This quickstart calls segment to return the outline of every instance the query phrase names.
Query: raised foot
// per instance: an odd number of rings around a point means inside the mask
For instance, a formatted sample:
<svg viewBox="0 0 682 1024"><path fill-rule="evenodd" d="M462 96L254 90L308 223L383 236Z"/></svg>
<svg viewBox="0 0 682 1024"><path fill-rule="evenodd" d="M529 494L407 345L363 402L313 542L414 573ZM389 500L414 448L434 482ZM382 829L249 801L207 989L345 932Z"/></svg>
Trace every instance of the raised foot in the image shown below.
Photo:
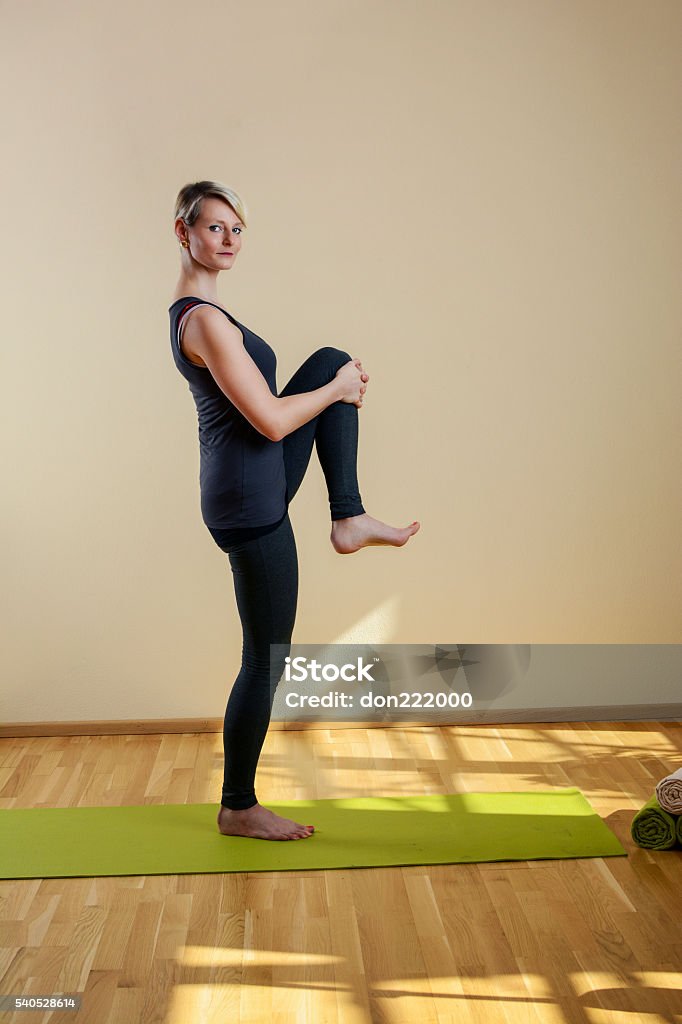
<svg viewBox="0 0 682 1024"><path fill-rule="evenodd" d="M292 820L278 815L259 804L244 810L232 810L221 805L217 820L220 834L279 841L306 838L313 834L314 826L300 824Z"/></svg>
<svg viewBox="0 0 682 1024"><path fill-rule="evenodd" d="M332 521L331 542L336 551L341 554L352 553L366 546L375 545L403 546L420 528L420 523L415 521L405 528L395 528L364 513L358 516Z"/></svg>

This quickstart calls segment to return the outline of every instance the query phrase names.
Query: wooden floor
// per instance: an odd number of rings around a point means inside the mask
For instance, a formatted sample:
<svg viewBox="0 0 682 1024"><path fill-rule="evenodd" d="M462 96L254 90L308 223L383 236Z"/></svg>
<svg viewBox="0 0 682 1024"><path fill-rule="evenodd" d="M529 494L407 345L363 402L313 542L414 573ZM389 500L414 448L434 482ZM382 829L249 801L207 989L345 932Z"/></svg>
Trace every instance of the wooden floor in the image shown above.
<svg viewBox="0 0 682 1024"><path fill-rule="evenodd" d="M577 785L625 846L629 857L296 872L1 881L0 994L80 992L84 999L79 1013L0 1013L2 1024L139 1024L210 1024L214 1022L444 1024L653 1024L682 1022L682 850L650 853L635 846L629 836L632 816L652 794L657 780L682 765L682 722L600 723L271 732L266 739L257 781L260 801L366 795L528 790ZM222 773L221 734L5 739L0 744L0 806L5 808L196 802L219 801Z"/></svg>

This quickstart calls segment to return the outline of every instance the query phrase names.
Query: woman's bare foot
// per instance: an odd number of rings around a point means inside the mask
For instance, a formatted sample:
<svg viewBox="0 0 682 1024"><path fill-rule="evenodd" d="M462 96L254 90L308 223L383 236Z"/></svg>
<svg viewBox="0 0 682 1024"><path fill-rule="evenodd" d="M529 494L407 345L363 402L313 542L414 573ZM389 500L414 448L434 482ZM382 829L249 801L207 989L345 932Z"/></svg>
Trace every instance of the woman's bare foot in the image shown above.
<svg viewBox="0 0 682 1024"><path fill-rule="evenodd" d="M338 553L352 553L363 547L371 545L384 545L401 546L420 529L420 523L415 521L405 528L396 528L377 520L366 513L357 516L332 521L331 540L332 544Z"/></svg>
<svg viewBox="0 0 682 1024"><path fill-rule="evenodd" d="M221 805L217 821L221 833L225 835L248 837L271 840L289 840L309 837L314 831L314 826L300 824L292 820L280 816L259 804L243 810L232 810Z"/></svg>

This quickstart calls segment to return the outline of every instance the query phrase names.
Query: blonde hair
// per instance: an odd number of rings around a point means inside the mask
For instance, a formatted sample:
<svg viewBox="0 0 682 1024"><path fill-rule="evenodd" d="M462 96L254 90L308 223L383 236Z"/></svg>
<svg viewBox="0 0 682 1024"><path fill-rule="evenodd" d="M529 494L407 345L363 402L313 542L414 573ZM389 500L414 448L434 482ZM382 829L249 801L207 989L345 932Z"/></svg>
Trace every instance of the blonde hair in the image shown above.
<svg viewBox="0 0 682 1024"><path fill-rule="evenodd" d="M210 196L218 198L227 202L246 227L246 207L239 195L233 190L215 181L202 180L198 182L186 184L179 192L175 203L175 210L174 219L181 217L188 227L192 226L196 221L200 213L203 199Z"/></svg>

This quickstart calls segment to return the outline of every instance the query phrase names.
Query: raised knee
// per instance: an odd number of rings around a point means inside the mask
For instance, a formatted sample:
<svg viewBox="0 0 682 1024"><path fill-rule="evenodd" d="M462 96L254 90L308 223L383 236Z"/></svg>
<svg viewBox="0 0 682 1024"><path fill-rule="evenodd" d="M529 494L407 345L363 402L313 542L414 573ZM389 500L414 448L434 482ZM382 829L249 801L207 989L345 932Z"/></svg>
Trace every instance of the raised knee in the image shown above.
<svg viewBox="0 0 682 1024"><path fill-rule="evenodd" d="M352 357L344 350L331 346L324 346L315 351L315 355L324 360L334 364L337 369L342 365L349 361Z"/></svg>

